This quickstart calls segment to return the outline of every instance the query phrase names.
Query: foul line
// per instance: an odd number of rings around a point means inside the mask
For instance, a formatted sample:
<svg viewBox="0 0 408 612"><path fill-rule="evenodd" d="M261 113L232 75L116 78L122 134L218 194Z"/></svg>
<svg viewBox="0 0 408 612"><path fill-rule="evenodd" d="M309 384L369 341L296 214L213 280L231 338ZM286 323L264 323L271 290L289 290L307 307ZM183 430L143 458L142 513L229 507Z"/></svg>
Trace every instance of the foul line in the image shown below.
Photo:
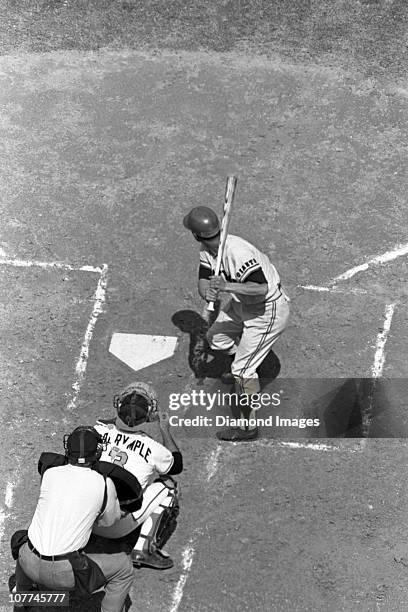
<svg viewBox="0 0 408 612"><path fill-rule="evenodd" d="M256 447L278 448L286 449L290 448L295 450L302 449L320 452L346 452L354 453L363 451L366 445L366 440L361 438L358 442L351 444L335 444L304 441L282 441L274 439L260 439L249 442L244 442L231 443L234 447L246 444Z"/></svg>
<svg viewBox="0 0 408 612"><path fill-rule="evenodd" d="M195 539L191 538L187 547L183 552L183 557L182 561L183 571L175 588L172 599L172 605L169 612L177 612L183 596L184 587L186 583L189 572L191 568L194 556L195 551L193 545Z"/></svg>
<svg viewBox="0 0 408 612"><path fill-rule="evenodd" d="M212 452L207 462L207 482L208 482L212 479L216 472L218 467L219 456L220 456L222 449L222 445L218 445L216 449Z"/></svg>
<svg viewBox="0 0 408 612"><path fill-rule="evenodd" d="M287 448L301 449L300 448L316 451L331 452L329 451L355 452L359 452L365 449L365 440L362 440L350 446L348 445L342 446L334 444L319 443L303 442L287 442L279 441L277 445Z"/></svg>
<svg viewBox="0 0 408 612"><path fill-rule="evenodd" d="M329 284L334 284L339 281L347 280L351 278L360 272L365 271L371 266L379 265L385 263L392 261L398 258L408 254L408 243L403 245L398 245L392 249L386 252L371 259L367 262L363 264L354 267L341 274L333 279Z"/></svg>
<svg viewBox="0 0 408 612"><path fill-rule="evenodd" d="M105 266L101 267L87 266L89 265L79 266L75 266L67 263L57 262L45 262L30 260L13 259L5 257L0 257L0 265L10 265L16 267L38 267L44 269L60 269L70 271L76 271L96 273L101 274Z"/></svg>
<svg viewBox="0 0 408 612"><path fill-rule="evenodd" d="M387 263L408 254L408 244L401 245L398 245L392 249L380 255L376 256L364 263L353 267L330 280L327 286L310 285L298 285L298 287L307 290L317 292L336 292L341 293L347 290L347 293L365 294L369 292L361 288L350 288L344 289L337 286L337 283L350 279L360 272L367 271L370 267Z"/></svg>
<svg viewBox="0 0 408 612"><path fill-rule="evenodd" d="M173 592L171 607L169 612L177 612L179 606L182 600L185 586L192 565L195 552L195 544L198 534L201 533L200 529L196 528L182 554L182 563L183 571L181 574ZM218 468L218 462L222 449L222 445L218 444L217 448L212 451L206 462L207 482L211 480L215 474Z"/></svg>
<svg viewBox="0 0 408 612"><path fill-rule="evenodd" d="M310 291L319 292L341 293L345 293L350 294L348 293L359 294L367 294L368 292L367 290L360 288L353 288L355 287L347 288L342 288L335 285L329 286L304 285L298 285L299 288Z"/></svg>

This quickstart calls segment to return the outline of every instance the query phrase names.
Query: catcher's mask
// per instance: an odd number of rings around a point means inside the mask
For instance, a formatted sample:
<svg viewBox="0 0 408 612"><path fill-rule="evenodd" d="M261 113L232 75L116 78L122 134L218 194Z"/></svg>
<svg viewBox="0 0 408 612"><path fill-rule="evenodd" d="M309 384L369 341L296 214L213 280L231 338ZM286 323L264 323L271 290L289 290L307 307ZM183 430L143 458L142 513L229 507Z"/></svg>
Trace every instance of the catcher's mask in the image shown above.
<svg viewBox="0 0 408 612"><path fill-rule="evenodd" d="M135 427L145 422L151 422L158 419L158 401L156 393L150 385L142 382L136 382L129 385L118 395L114 396L113 405L117 413L118 419L125 425L130 428Z"/></svg>
<svg viewBox="0 0 408 612"><path fill-rule="evenodd" d="M66 456L71 463L75 463L79 465L93 463L98 461L104 449L103 437L98 433L94 427L90 426L80 426L75 429L71 433L64 436L63 442Z"/></svg>

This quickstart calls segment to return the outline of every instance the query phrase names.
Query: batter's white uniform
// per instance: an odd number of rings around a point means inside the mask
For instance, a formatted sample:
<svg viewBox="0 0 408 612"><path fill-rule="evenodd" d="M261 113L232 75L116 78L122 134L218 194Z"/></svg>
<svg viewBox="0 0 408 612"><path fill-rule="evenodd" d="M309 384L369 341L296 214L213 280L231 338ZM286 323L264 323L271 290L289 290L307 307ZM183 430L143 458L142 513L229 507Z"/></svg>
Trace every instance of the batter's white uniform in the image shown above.
<svg viewBox="0 0 408 612"><path fill-rule="evenodd" d="M124 536L146 521L147 518L161 506L169 505L169 490L162 482L152 482L160 475L164 475L171 469L174 460L173 455L167 448L143 432L141 427L135 432L121 430L116 427L115 420L98 420L94 428L102 435L106 447L101 456L101 460L117 464L131 472L138 480L143 490L143 503L140 509L127 515L111 527L94 527L94 533L110 538L116 538Z"/></svg>
<svg viewBox="0 0 408 612"><path fill-rule="evenodd" d="M262 271L268 285L266 296L245 296L231 293L232 299L220 313L208 332L208 340L212 349L224 351L235 356L231 369L232 374L240 381L241 391L247 393L259 393L259 382L257 369L260 365L286 327L289 315L289 299L281 287L279 274L266 255L244 239L233 235L228 235L221 264L220 274L227 282L245 283L252 273ZM200 265L214 273L217 260L202 245L200 252Z"/></svg>

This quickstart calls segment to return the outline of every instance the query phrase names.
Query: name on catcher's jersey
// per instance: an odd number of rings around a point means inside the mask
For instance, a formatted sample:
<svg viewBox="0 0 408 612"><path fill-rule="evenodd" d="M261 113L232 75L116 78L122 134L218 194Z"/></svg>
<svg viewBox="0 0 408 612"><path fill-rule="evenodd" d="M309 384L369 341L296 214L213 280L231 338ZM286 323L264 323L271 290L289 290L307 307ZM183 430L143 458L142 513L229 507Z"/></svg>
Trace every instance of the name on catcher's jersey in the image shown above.
<svg viewBox="0 0 408 612"><path fill-rule="evenodd" d="M165 474L170 470L174 460L173 455L167 448L142 432L135 433L119 430L115 425L115 421L101 421L96 422L95 428L102 436L106 449L102 452L101 460L111 462L123 467L132 473L139 481L143 489L145 488L153 481L157 474Z"/></svg>
<svg viewBox="0 0 408 612"><path fill-rule="evenodd" d="M267 256L246 240L234 235L228 235L227 237L222 260L220 274L229 282L233 282L244 283L252 273L261 269L268 284L268 291L266 295L263 299L266 300L276 294L278 285L280 282L279 274ZM209 269L214 273L216 265L216 257L214 257L202 246L200 252L200 265ZM252 301L241 295L232 294L233 299L243 302Z"/></svg>

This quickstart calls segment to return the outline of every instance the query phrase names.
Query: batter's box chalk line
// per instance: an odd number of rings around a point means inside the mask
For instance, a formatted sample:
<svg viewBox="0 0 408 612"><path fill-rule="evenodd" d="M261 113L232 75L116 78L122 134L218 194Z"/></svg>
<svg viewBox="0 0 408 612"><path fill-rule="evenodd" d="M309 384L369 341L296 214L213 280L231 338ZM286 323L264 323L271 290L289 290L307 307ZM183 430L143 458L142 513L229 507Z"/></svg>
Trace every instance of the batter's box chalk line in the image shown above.
<svg viewBox="0 0 408 612"><path fill-rule="evenodd" d="M358 273L367 271L371 267L378 266L392 261L398 258L408 255L408 243L397 245L393 248L381 254L376 256L361 264L355 266L330 280L327 286L309 285L299 285L299 287L307 290L319 292L341 292L345 291L355 293L367 293L365 289L353 288L343 289L338 287L337 283L351 279Z"/></svg>
<svg viewBox="0 0 408 612"><path fill-rule="evenodd" d="M361 439L356 443L343 445L338 443L324 443L304 441L285 441L266 439L260 439L252 442L248 442L245 444L250 444L256 447L275 447L283 449L303 449L318 452L340 452L351 453L362 452L365 448L367 443L366 439ZM236 446L240 446L243 443L232 443Z"/></svg>
<svg viewBox="0 0 408 612"><path fill-rule="evenodd" d="M89 265L76 266L68 263L54 261L52 262L47 262L32 260L27 260L15 259L3 256L3 254L0 250L0 265L10 265L10 266L27 268L36 267L44 269L58 269L70 271L87 272L101 274L107 266L105 263L102 267L97 267Z"/></svg>
<svg viewBox="0 0 408 612"><path fill-rule="evenodd" d="M368 292L367 290L360 288L349 288L339 287L335 285L331 286L302 285L298 285L299 288L309 291L331 293L338 293L367 294Z"/></svg>
<svg viewBox="0 0 408 612"><path fill-rule="evenodd" d="M71 411L76 407L79 395L85 376L89 354L89 347L98 318L103 311L106 295L108 269L108 265L96 266L86 265L78 266L68 263L54 261L50 262L31 260L14 259L0 256L0 265L8 265L16 267L29 268L35 267L46 270L62 270L76 272L94 273L99 275L99 277L93 297L93 307L91 315L86 328L78 360L76 364L74 380L72 386L72 395L67 405L66 410Z"/></svg>

